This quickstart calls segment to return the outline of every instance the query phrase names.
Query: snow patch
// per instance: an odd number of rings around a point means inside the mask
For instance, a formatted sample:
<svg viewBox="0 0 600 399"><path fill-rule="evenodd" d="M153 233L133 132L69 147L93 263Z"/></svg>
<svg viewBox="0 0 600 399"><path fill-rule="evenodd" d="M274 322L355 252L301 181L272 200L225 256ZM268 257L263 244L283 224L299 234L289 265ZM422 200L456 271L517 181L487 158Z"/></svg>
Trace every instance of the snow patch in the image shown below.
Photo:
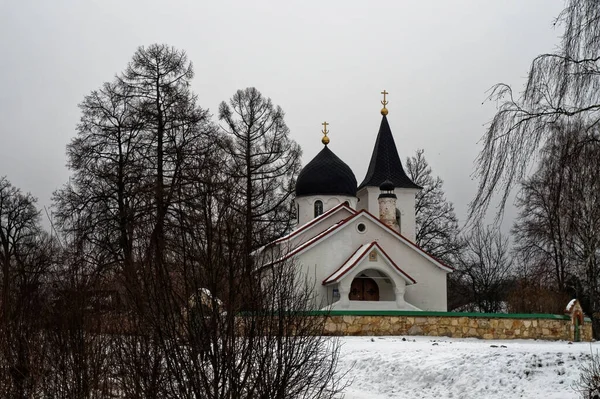
<svg viewBox="0 0 600 399"><path fill-rule="evenodd" d="M499 399L527 398L562 399L577 399L579 395L573 384L578 380L581 364L590 359L590 354L600 349L600 343L571 343L564 341L507 340L489 340L422 337L343 337L339 372L348 372L345 378L353 383L346 391L346 399L422 398Z"/></svg>

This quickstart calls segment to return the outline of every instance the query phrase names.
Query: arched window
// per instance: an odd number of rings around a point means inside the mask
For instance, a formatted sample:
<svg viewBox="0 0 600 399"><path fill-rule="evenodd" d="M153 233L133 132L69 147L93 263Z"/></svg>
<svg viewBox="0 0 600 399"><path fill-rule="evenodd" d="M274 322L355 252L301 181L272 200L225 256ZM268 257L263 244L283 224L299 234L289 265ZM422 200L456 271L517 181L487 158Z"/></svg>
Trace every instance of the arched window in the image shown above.
<svg viewBox="0 0 600 399"><path fill-rule="evenodd" d="M316 200L314 204L314 217L317 217L323 213L323 202L319 200Z"/></svg>

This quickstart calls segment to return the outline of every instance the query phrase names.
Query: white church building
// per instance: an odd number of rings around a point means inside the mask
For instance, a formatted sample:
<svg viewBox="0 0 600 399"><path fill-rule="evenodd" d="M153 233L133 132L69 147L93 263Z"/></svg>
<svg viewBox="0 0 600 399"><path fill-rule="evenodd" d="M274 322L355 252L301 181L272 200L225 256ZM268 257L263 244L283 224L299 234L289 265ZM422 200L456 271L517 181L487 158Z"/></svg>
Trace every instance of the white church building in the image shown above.
<svg viewBox="0 0 600 399"><path fill-rule="evenodd" d="M337 310L412 310L447 311L446 278L452 268L431 256L414 243L416 233L415 210L415 196L420 189L405 173L389 126L384 92L384 97L381 123L366 176L359 186L351 168L330 150L326 122L323 140L324 147L302 170L297 178L295 197L298 219L297 227L288 235L268 245L269 252L284 254L276 261L291 261L299 271L315 282L316 296L320 307Z"/></svg>

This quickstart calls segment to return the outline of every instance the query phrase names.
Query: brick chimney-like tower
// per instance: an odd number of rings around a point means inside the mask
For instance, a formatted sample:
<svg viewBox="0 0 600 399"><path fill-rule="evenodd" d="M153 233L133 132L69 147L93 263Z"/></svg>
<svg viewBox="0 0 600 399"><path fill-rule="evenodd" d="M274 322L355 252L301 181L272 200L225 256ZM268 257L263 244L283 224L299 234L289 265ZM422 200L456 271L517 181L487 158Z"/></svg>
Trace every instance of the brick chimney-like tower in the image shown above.
<svg viewBox="0 0 600 399"><path fill-rule="evenodd" d="M380 194L378 198L379 208L379 217L382 222L396 231L400 233L400 227L396 215L396 207L397 197L394 191L395 187L391 181L387 180L380 185Z"/></svg>

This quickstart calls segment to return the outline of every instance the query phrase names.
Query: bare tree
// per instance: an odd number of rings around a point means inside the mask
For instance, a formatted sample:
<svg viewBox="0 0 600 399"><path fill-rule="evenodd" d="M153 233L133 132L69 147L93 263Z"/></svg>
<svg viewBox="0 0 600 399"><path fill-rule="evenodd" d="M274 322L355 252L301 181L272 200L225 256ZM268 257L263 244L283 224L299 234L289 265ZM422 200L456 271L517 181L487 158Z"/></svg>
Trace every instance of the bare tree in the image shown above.
<svg viewBox="0 0 600 399"><path fill-rule="evenodd" d="M47 305L45 287L45 276L52 265L51 240L42 230L39 224L39 213L35 206L36 199L29 194L24 194L4 177L0 177L0 376L0 396L15 398L31 398L39 393L45 365L44 353L46 348L42 332L44 324L44 310Z"/></svg>
<svg viewBox="0 0 600 399"><path fill-rule="evenodd" d="M557 126L543 148L541 161L535 174L523 182L521 191L517 204L521 209L520 216L514 228L518 242L516 249L527 261L529 267L535 269L540 279L558 293L567 293L571 296L577 296L584 305L586 312L591 315L597 332L598 292L600 260L598 256L600 249L600 153L597 129L587 130L584 125L567 127Z"/></svg>
<svg viewBox="0 0 600 399"><path fill-rule="evenodd" d="M321 336L324 317L308 317L300 312L313 307L307 302L312 292L296 280L295 268L282 266L265 278L251 267L251 246L285 230L289 222L289 199L294 176L299 168L299 148L288 138L282 112L258 94L248 90L250 105L257 106L248 114L254 122L246 141L217 133L204 111L196 106L196 96L188 89L193 72L184 52L165 46L155 45L139 49L126 71L84 100L77 138L68 146L69 163L75 173L68 186L56 193L57 224L67 246L64 277L73 279L62 298L78 298L64 329L56 328L53 341L69 349L59 357L58 377L47 383L64 397L103 397L117 392L122 396L137 398L235 398L266 397L329 398L341 391L335 372L338 350L337 343ZM123 311L103 314L94 305L103 284L125 287ZM231 174L242 167L240 154L246 154L250 160L253 219L246 219L240 187L246 188L244 175ZM102 327L118 325L108 343L89 333L99 319ZM231 116L226 125L235 128L245 125ZM242 314L250 302L256 312ZM240 148L251 152L235 152Z"/></svg>
<svg viewBox="0 0 600 399"><path fill-rule="evenodd" d="M516 204L521 210L514 227L517 243L516 250L527 257L530 269L536 264L540 267L546 267L552 265L552 269L546 269L544 274L549 277L552 285L559 291L563 291L573 270L572 265L574 244L569 230L572 226L573 193L568 187L571 183L573 178L577 178L574 168L572 153L579 140L576 133L573 138L567 137L573 133L569 133L557 131L556 135L562 137L549 142L546 146L539 170L532 176L523 182L521 192L517 200Z"/></svg>
<svg viewBox="0 0 600 399"><path fill-rule="evenodd" d="M186 177L195 157L202 158L207 152L210 141L205 138L214 130L208 120L208 113L196 105L196 96L189 89L193 69L184 52L165 45L152 45L147 48L140 47L125 72L112 83L107 83L99 90L86 97L81 105L82 117L77 136L68 147L69 165L75 173L69 184L55 195L57 221L62 230L76 235L87 243L87 256L93 256L97 267L113 273L123 271L132 300L140 302L143 276L138 269L140 265L153 263L157 268L152 272L162 274L161 284L170 284L169 271L166 263L165 243L178 226L170 224L174 213L179 212L183 204L175 204L176 193L186 184ZM148 257L154 258L153 262L141 262Z"/></svg>
<svg viewBox="0 0 600 399"><path fill-rule="evenodd" d="M177 318L177 310L185 293L178 291L179 267L174 261L176 254L185 244L182 240L186 226L177 223L178 215L194 210L194 202L202 194L191 190L192 182L209 149L216 142L209 136L216 131L208 119L208 113L197 106L195 94L190 91L193 69L184 52L165 45L153 45L139 48L125 72L85 98L81 105L82 115L77 136L68 147L69 165L74 174L68 185L55 194L56 224L70 246L77 261L65 266L85 277L69 288L76 291L72 295L97 297L103 285L115 287L125 303L125 311L116 318L122 328L116 332L128 334L140 333L134 336L118 335L112 343L114 366L124 385L120 388L130 397L163 397L165 352L160 344L161 323L170 323ZM90 314L73 314L73 323L79 322L86 330L80 334L80 348L93 350L95 342L87 341L89 326L98 312Z"/></svg>
<svg viewBox="0 0 600 399"><path fill-rule="evenodd" d="M181 398L334 398L343 388L336 370L339 348L337 340L322 336L326 315L310 315L309 311L314 309L312 285L300 277L292 263L286 262L258 271L252 281L257 283L249 293L237 289L245 275L242 271L244 246L239 244L239 237L244 232L243 224L238 222L239 214L225 202L208 209L216 211L209 219L213 221L210 234L212 242L204 242L204 234L190 234L187 238L187 252L180 254L179 262L187 265L182 290L193 293L181 305L183 309L179 323L161 324L160 344L164 349L168 380L164 397ZM249 300L256 305L253 312L244 312L245 302Z"/></svg>
<svg viewBox="0 0 600 399"><path fill-rule="evenodd" d="M479 224L472 228L465 238L466 247L459 258L455 272L460 280L460 287L464 289L465 304L463 308L468 310L492 313L502 311L504 307L503 303L506 299L513 265L513 261L509 252L508 238L501 235L498 229L483 226Z"/></svg>
<svg viewBox="0 0 600 399"><path fill-rule="evenodd" d="M470 205L471 218L483 216L493 198L496 189L502 190L500 211L503 209L511 189L525 177L528 165L535 158L540 147L551 134L552 127L558 123L567 126L573 121L578 124L582 119L588 127L594 127L600 119L600 39L600 8L597 0L567 0L565 8L555 21L555 25L562 26L564 30L558 49L553 53L538 55L531 64L524 92L518 99L509 85L501 83L493 87L489 99L499 102L499 108L483 138L484 146L477 160L477 175L480 181L477 195Z"/></svg>
<svg viewBox="0 0 600 399"><path fill-rule="evenodd" d="M424 188L417 193L415 206L417 231L416 236L416 243L435 257L452 265L463 245L459 238L458 219L455 214L453 204L446 199L443 189L443 180L439 177L434 177L431 168L424 156L424 150L420 149L416 152L415 156L407 158L407 171L412 181Z"/></svg>
<svg viewBox="0 0 600 399"><path fill-rule="evenodd" d="M165 242L165 226L175 189L181 181L183 174L183 157L192 155L184 150L202 135L202 123L206 123L207 112L200 109L196 104L197 96L190 91L190 82L194 75L192 65L185 52L166 45L153 44L147 48L140 47L119 80L131 90L137 101L136 108L144 122L144 131L149 145L145 155L146 169L151 170L145 183L154 190L151 241L157 262L163 262L164 255L162 247Z"/></svg>
<svg viewBox="0 0 600 399"><path fill-rule="evenodd" d="M255 249L282 235L291 225L293 218L292 196L296 176L299 172L301 151L297 143L288 136L289 130L284 121L284 111L278 106L274 106L270 98L266 98L254 87L238 90L228 102L222 102L219 108L219 119L224 122L223 129L229 137L229 143L226 148L230 164L227 170L234 192L239 193L239 199L233 205L243 218L243 222L245 226L244 243L246 250L246 269L250 268L251 260L250 253Z"/></svg>
<svg viewBox="0 0 600 399"><path fill-rule="evenodd" d="M121 264L129 271L133 262L133 242L137 232L129 227L140 217L139 204L144 202L143 191L140 186L145 172L143 163L146 141L143 133L144 123L138 112L131 90L117 81L104 84L101 88L88 95L80 105L82 113L77 135L67 147L68 167L74 172L68 184L54 195L56 221L63 232L89 243L88 248L96 248L95 254L99 269L110 270ZM110 253L111 257L106 257L105 253Z"/></svg>

